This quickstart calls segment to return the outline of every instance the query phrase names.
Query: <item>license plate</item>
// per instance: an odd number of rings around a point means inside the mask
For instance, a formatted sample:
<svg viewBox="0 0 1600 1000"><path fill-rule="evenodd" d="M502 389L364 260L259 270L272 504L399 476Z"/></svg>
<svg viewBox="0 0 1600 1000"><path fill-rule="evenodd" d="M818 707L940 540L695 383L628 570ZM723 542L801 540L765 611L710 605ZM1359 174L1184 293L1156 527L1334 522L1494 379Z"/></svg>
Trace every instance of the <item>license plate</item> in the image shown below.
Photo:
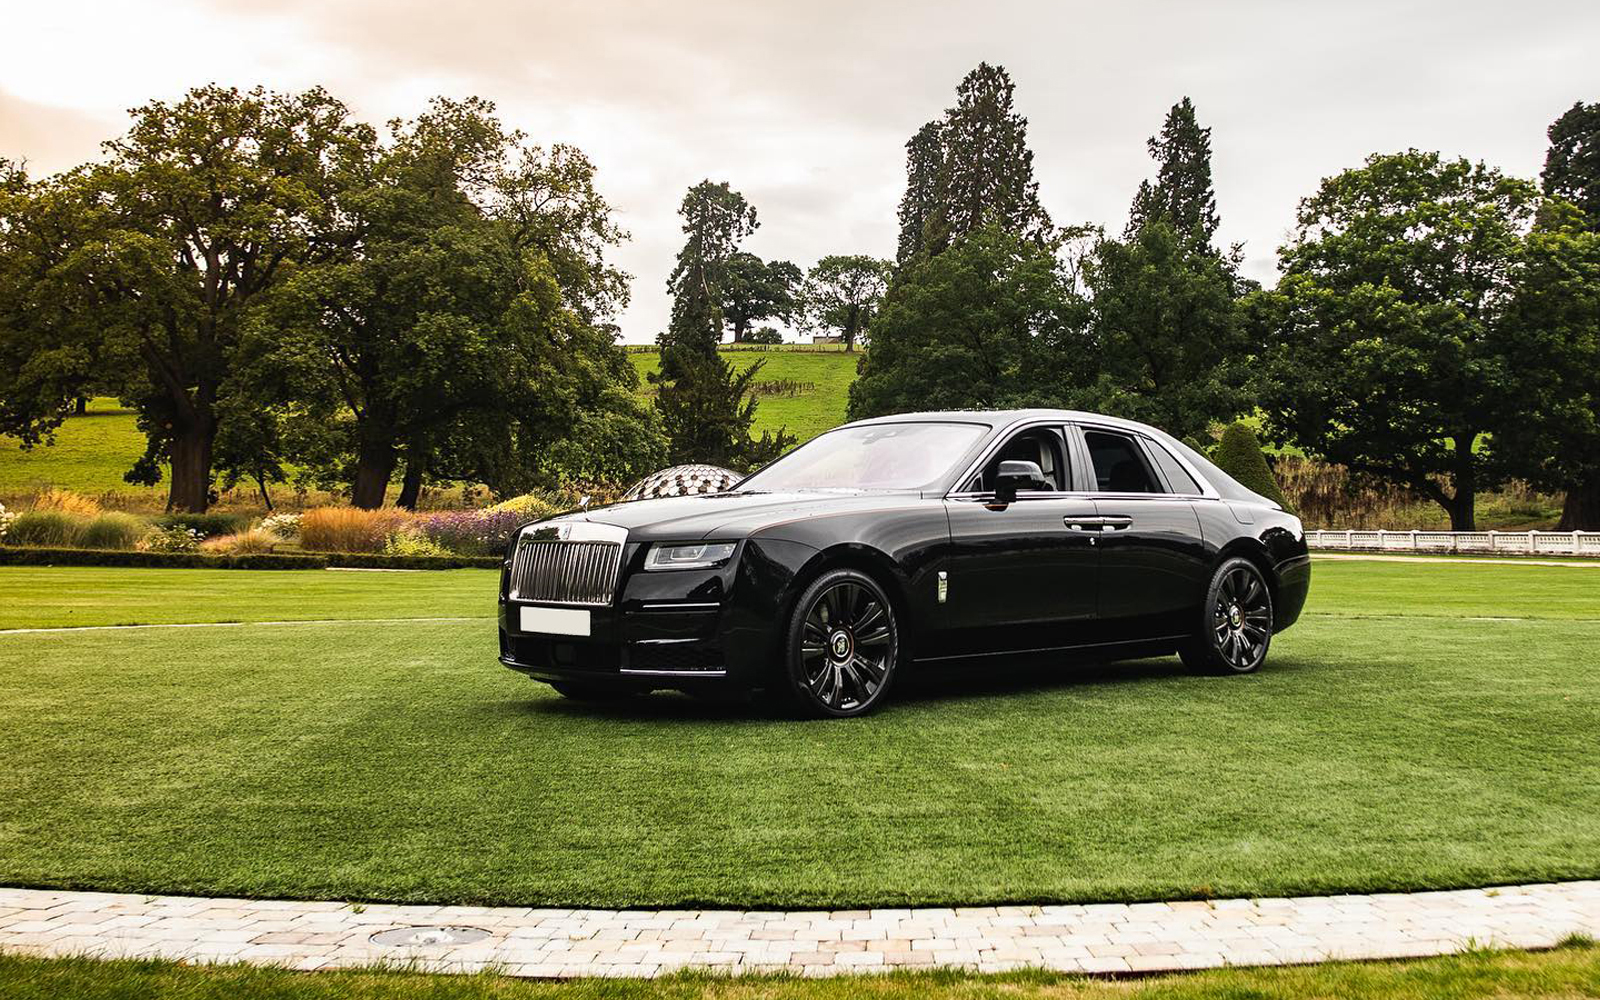
<svg viewBox="0 0 1600 1000"><path fill-rule="evenodd" d="M521 607L520 612L520 631L527 633L540 633L579 636L591 635L590 622L590 612L585 610L532 607Z"/></svg>

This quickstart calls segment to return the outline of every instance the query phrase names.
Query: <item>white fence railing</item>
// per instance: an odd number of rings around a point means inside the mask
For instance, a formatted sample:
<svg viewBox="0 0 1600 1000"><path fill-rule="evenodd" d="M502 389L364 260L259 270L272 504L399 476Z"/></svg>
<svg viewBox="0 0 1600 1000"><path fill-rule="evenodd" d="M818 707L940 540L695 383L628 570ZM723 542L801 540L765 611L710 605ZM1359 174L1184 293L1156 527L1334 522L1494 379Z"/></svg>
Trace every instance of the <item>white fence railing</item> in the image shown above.
<svg viewBox="0 0 1600 1000"><path fill-rule="evenodd" d="M1310 548L1364 552L1450 553L1471 554L1600 556L1600 532L1561 532L1545 531L1511 532L1486 531L1476 532L1358 530L1334 531L1312 530L1306 532Z"/></svg>

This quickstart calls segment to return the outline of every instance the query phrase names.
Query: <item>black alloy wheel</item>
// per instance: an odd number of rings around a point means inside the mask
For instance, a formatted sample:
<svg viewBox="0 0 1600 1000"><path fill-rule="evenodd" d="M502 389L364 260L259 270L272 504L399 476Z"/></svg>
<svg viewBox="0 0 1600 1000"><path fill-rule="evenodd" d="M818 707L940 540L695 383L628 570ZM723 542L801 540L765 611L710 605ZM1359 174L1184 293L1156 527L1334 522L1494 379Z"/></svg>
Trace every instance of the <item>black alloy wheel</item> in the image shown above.
<svg viewBox="0 0 1600 1000"><path fill-rule="evenodd" d="M821 574L797 600L786 638L788 677L791 697L807 715L831 717L847 717L865 714L879 703L892 682L898 655L898 632L893 607L883 590L867 575L851 569L838 569Z"/></svg>
<svg viewBox="0 0 1600 1000"><path fill-rule="evenodd" d="M1270 591L1259 569L1246 558L1231 558L1218 567L1209 586L1200 632L1179 651L1185 664L1194 669L1210 673L1241 674L1256 671L1265 660L1273 632L1273 611Z"/></svg>

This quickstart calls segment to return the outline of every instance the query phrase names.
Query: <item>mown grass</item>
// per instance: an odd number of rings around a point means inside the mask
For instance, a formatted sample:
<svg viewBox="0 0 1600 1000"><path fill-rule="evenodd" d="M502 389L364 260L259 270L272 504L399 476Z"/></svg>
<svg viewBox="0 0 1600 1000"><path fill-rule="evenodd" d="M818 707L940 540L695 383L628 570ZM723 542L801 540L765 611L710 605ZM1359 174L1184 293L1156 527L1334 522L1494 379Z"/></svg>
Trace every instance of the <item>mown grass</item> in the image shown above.
<svg viewBox="0 0 1600 1000"><path fill-rule="evenodd" d="M0 629L210 622L447 617L495 617L497 572L473 569L428 571L153 569L102 567L4 567L0 569Z"/></svg>
<svg viewBox="0 0 1600 1000"><path fill-rule="evenodd" d="M770 351L728 351L723 356L741 371L759 361L765 363L757 378L758 382L788 381L811 384L812 388L797 396L759 396L754 431L758 433L783 427L802 442L845 422L849 387L855 378L859 352L806 352L774 350ZM628 355L640 374L640 393L651 394L655 388L646 381L646 374L659 370L659 354L655 352L633 352Z"/></svg>
<svg viewBox="0 0 1600 1000"><path fill-rule="evenodd" d="M1127 980L1092 979L1034 971L987 975L944 971L804 979L795 977L680 975L657 980L526 981L496 975L446 976L394 971L339 971L304 974L250 966L193 966L153 961L50 960L0 955L0 993L14 1000L115 1000L177 995L189 1000L233 1000L242 996L270 1000L370 1000L393 998L436 1000L769 1000L1181 1000L1261 1000L1322 997L1352 1000L1519 1000L1600 996L1600 950L1585 940L1545 952L1478 952L1424 960L1325 964L1305 967L1230 969Z"/></svg>
<svg viewBox="0 0 1600 1000"><path fill-rule="evenodd" d="M20 497L52 486L94 496L110 491L134 495L165 496L165 486L145 487L128 484L122 477L145 451L145 437L136 426L133 412L123 409L114 398L96 398L90 402L87 415L69 417L56 432L55 443L23 450L17 439L0 435L0 496Z"/></svg>
<svg viewBox="0 0 1600 1000"><path fill-rule="evenodd" d="M1268 669L1250 678L1194 678L1171 658L1105 666L1057 664L911 674L884 713L848 723L800 722L667 694L604 708L565 701L498 666L490 621L316 624L0 636L0 884L232 895L613 906L692 904L797 907L1224 896L1444 887L1600 876L1600 690L1593 682L1600 631L1600 591L1589 571L1554 567L1354 563L1319 563L1310 615L1280 639ZM233 573L272 619L298 599L306 616L438 615L491 599L493 574ZM124 593L102 578L98 598L117 617L143 618L200 598L189 570L125 571ZM0 569L14 626L57 620L48 602L84 582L62 570ZM1450 616L1550 612L1562 616L1501 623ZM234 593L214 616L255 617ZM306 591L328 577L345 589L336 599Z"/></svg>

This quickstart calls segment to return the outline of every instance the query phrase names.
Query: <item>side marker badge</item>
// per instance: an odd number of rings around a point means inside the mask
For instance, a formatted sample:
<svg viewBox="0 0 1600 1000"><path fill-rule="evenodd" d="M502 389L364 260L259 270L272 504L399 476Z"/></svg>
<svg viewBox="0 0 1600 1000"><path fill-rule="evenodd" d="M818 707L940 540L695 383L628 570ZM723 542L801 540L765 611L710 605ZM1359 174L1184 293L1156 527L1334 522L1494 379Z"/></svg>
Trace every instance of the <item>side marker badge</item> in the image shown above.
<svg viewBox="0 0 1600 1000"><path fill-rule="evenodd" d="M939 571L937 575L937 601L942 604L946 602L948 591L948 575L946 571Z"/></svg>

